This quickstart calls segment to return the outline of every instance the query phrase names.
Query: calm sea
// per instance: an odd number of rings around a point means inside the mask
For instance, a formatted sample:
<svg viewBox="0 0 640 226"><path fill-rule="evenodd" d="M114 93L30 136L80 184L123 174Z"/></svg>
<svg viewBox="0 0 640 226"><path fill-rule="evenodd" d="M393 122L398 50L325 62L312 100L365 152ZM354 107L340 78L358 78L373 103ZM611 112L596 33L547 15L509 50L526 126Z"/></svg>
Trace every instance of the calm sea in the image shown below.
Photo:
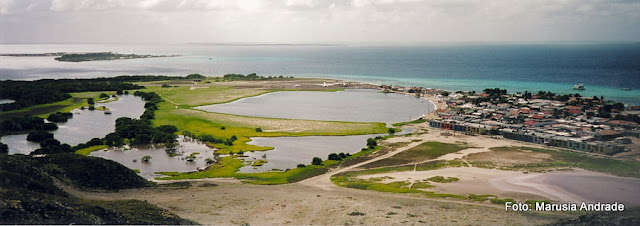
<svg viewBox="0 0 640 226"><path fill-rule="evenodd" d="M472 44L408 46L319 46L209 45L197 44L161 45L0 45L0 53L88 52L103 51L126 53L165 55L177 54L181 57L72 63L55 61L52 57L0 57L0 80L12 79L29 80L44 78L79 78L113 76L128 74L150 74L183 75L194 73L209 75L221 75L229 73L257 73L261 75L282 75L300 77L316 77L346 79L367 82L441 88L449 90L473 90L480 91L485 88L496 87L506 88L510 91L530 91L547 90L560 93L573 93L572 86L577 83L585 83L586 90L578 92L585 96L599 96L638 105L640 101L640 43L585 43L579 44ZM631 88L630 92L621 88Z"/></svg>

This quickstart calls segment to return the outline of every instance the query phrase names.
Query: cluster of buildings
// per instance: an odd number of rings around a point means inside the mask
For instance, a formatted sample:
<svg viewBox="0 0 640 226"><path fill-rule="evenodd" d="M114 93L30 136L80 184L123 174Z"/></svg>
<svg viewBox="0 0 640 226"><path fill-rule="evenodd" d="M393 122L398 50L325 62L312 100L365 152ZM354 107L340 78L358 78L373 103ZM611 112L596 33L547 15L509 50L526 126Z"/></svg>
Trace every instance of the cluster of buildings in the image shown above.
<svg viewBox="0 0 640 226"><path fill-rule="evenodd" d="M615 115L622 114L626 116L630 114L640 115L640 108L633 106L619 110L610 108L612 103L594 98L571 97L564 101L545 99L530 94L493 94L492 98L488 98L489 94L485 93L465 92L449 93L445 91L412 87L402 89L406 92L415 93L415 95L426 94L435 94L437 101L446 103L450 108L437 110L438 119L428 121L430 127L473 135L477 134L501 136L503 138L570 149L611 155L617 153L627 151L633 146L633 141L637 142L640 137L640 127L638 123L631 121L613 119ZM609 117L601 117L603 112L601 108L606 108Z"/></svg>

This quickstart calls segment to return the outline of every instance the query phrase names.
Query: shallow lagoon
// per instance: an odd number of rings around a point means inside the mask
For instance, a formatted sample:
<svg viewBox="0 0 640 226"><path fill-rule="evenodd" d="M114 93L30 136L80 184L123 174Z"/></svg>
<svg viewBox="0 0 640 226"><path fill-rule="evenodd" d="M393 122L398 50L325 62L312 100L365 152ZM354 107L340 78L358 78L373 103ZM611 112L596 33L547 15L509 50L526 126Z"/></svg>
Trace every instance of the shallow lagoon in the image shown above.
<svg viewBox="0 0 640 226"><path fill-rule="evenodd" d="M299 91L291 92L275 92L253 97L245 98L228 103L203 106L197 108L205 111L248 116L276 118L297 119L332 121L371 122L378 122L393 123L413 120L433 110L434 106L431 102L425 99L391 93L380 93L376 90L364 89L345 89L347 90L336 92Z"/></svg>
<svg viewBox="0 0 640 226"><path fill-rule="evenodd" d="M152 179L163 175L154 174L157 172L184 172L195 171L199 168L206 168L206 164L205 159L209 158L214 159L213 150L202 143L196 142L189 139L185 139L181 136L178 140L179 144L176 148L178 156L171 156L166 152L164 147L136 148L129 150L125 150L117 148L113 148L109 150L92 152L89 156L94 156L112 160L117 162L129 168L141 170L139 175L147 179ZM196 159L192 162L185 160L185 157L197 151ZM142 163L141 158L146 155L151 156L151 160L147 163Z"/></svg>
<svg viewBox="0 0 640 226"><path fill-rule="evenodd" d="M106 103L97 103L96 106L106 106L113 114L104 114L104 111L95 111L75 109L70 111L75 115L65 123L57 123L59 130L52 131L54 138L58 140L62 143L66 143L72 146L89 141L93 138L102 138L108 134L115 131L115 119L122 117L138 118L144 111L144 101L139 97L131 95L120 95L118 100ZM29 154L40 147L38 143L26 141L27 134L19 134L17 135L10 135L1 137L0 142L7 144L9 147L9 154L14 154L18 153L25 154Z"/></svg>
<svg viewBox="0 0 640 226"><path fill-rule="evenodd" d="M313 157L319 157L325 161L330 153L347 153L354 154L366 147L366 139L378 136L384 136L387 134L371 134L369 135L337 136L315 136L293 137L253 137L249 144L260 146L265 146L274 147L273 150L258 152L245 152L244 155L249 157L245 158L249 165L242 167L239 172L251 173L256 172L263 172L276 169L281 170L296 168L298 164L310 165ZM251 166L250 163L260 159L269 161L261 166ZM412 133L414 129L408 128L400 132L395 135L402 135Z"/></svg>
<svg viewBox="0 0 640 226"><path fill-rule="evenodd" d="M329 153L349 153L354 154L366 146L366 139L377 135L357 135L355 136L317 136L295 137L254 137L249 144L274 147L273 150L261 152L246 152L245 155L249 157L244 159L247 161L254 161L260 159L269 161L261 166L251 166L250 164L240 169L240 172L244 172L248 173L255 172L262 172L275 169L282 170L296 168L299 163L310 165L313 157L319 157L326 160Z"/></svg>

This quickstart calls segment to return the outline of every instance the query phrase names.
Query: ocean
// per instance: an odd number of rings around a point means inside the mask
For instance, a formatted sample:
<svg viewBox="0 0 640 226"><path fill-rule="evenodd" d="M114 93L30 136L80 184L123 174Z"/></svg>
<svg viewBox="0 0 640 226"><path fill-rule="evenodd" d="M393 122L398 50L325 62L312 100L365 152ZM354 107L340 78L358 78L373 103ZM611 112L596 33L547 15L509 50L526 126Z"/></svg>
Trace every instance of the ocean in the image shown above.
<svg viewBox="0 0 640 226"><path fill-rule="evenodd" d="M185 44L151 45L107 44L86 45L54 44L0 45L0 53L94 52L105 51L124 53L163 55L182 55L178 57L86 62L59 62L50 57L0 57L0 80L31 80L43 78L83 78L141 74L146 75L183 75L197 73L209 76L233 73L256 73L263 76L276 75L344 79L382 84L439 88L452 91L463 90L481 91L486 88L507 88L509 92L536 91L542 90L560 93L579 93L584 96L599 96L640 106L640 43L592 43L512 44L442 44L407 46L323 45L241 45ZM586 90L578 91L571 89L576 83L584 83ZM631 88L627 92L621 88Z"/></svg>

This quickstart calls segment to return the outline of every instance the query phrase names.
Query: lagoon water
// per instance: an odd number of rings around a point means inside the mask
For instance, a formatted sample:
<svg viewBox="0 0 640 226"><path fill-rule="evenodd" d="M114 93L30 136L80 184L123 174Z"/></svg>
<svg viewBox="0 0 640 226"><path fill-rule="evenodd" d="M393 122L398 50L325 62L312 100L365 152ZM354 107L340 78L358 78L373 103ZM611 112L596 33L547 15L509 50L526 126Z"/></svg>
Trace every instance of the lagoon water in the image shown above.
<svg viewBox="0 0 640 226"><path fill-rule="evenodd" d="M122 117L138 118L144 111L144 101L139 97L131 95L120 95L118 101L103 103L97 103L96 106L106 106L113 114L106 114L102 111L93 111L76 109L72 111L74 117L63 123L57 123L59 130L52 131L54 138L58 140L62 143L66 143L72 146L89 141L93 138L102 138L108 134L115 131L115 119ZM28 154L40 147L38 143L26 141L27 134L21 134L17 135L10 135L1 137L0 142L4 143L8 145L10 154L20 153L23 154Z"/></svg>
<svg viewBox="0 0 640 226"><path fill-rule="evenodd" d="M204 111L250 116L276 118L299 119L331 121L372 122L381 122L392 123L412 120L434 110L434 105L426 99L390 93L380 93L376 90L362 89L349 89L338 92L324 92L304 91L267 93L259 96L246 98L228 103L196 107Z"/></svg>
<svg viewBox="0 0 640 226"><path fill-rule="evenodd" d="M91 153L90 156L101 157L115 161L129 168L141 170L139 174L144 178L151 179L163 176L155 173L158 172L184 172L195 171L199 168L206 168L206 164L205 159L209 158L214 159L213 150L202 143L196 142L189 139L185 139L181 136L178 140L178 144L177 148L178 156L171 156L166 153L165 148L147 148L143 149L135 148L128 150L112 149L104 151L96 151ZM200 153L195 155L197 158L192 162L186 161L184 158L192 153ZM141 160L142 157L147 155L152 157L148 163L143 163Z"/></svg>
<svg viewBox="0 0 640 226"><path fill-rule="evenodd" d="M579 93L584 96L603 96L607 98L640 105L640 43L520 43L438 44L411 46L372 46L350 45L321 46L303 45L211 45L197 44L141 45L110 44L90 45L56 44L0 45L0 53L90 52L107 51L126 53L165 55L179 54L183 56L178 57L86 62L59 62L50 57L0 57L0 80L13 79L104 77L128 74L151 74L184 75L191 73L200 73L206 75L221 75L229 73L257 73L261 75L283 75L299 77L314 77L344 79L366 82L403 85L411 85L452 90L470 90L481 91L486 88L500 87L513 91L532 91L545 90L561 93ZM581 82L587 86L585 91L572 90L573 85ZM624 92L625 87L632 89Z"/></svg>
<svg viewBox="0 0 640 226"><path fill-rule="evenodd" d="M356 136L317 136L295 137L254 137L249 144L274 147L273 150L261 152L248 152L244 154L249 157L244 160L249 161L254 161L259 159L263 159L269 161L265 165L253 167L249 165L240 169L240 172L262 172L275 169L282 170L296 168L298 164L310 165L313 157L319 157L326 161L328 155L332 153L356 153L366 146L366 139L377 135L358 135Z"/></svg>

